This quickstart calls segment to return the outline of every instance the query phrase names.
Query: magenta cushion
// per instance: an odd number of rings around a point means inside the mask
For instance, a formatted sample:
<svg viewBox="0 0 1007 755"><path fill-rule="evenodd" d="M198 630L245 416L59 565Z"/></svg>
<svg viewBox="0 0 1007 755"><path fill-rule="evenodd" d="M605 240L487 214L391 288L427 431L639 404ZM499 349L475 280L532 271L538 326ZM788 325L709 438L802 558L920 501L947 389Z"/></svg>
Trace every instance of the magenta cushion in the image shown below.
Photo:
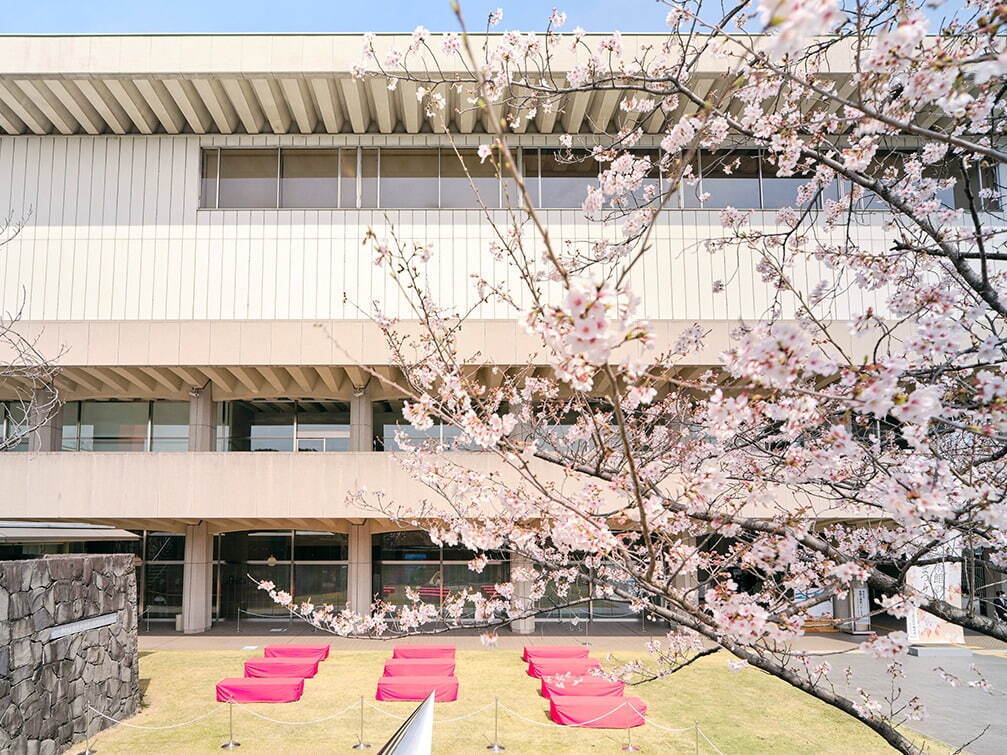
<svg viewBox="0 0 1007 755"><path fill-rule="evenodd" d="M324 660L328 658L330 645L273 645L264 647L264 657L286 657L299 658L310 657L319 660Z"/></svg>
<svg viewBox="0 0 1007 755"><path fill-rule="evenodd" d="M455 670L455 661L450 659L390 659L385 661L384 668L384 676L413 676L436 677L453 677Z"/></svg>
<svg viewBox="0 0 1007 755"><path fill-rule="evenodd" d="M578 645L573 646L553 645L548 646L525 646L523 651L522 660L526 662L539 659L560 658L587 658L589 653L589 648Z"/></svg>
<svg viewBox="0 0 1007 755"><path fill-rule="evenodd" d="M612 681L600 677L583 675L577 676L559 675L555 676L543 677L541 684L541 693L543 697L549 698L553 695L568 696L623 696L625 685L622 681Z"/></svg>
<svg viewBox="0 0 1007 755"><path fill-rule="evenodd" d="M291 702L299 700L303 693L304 678L277 677L266 678L229 678L221 680L216 686L216 699L220 702L252 703L256 702L271 703L280 703Z"/></svg>
<svg viewBox="0 0 1007 755"><path fill-rule="evenodd" d="M435 702L448 702L457 700L459 683L456 677L389 676L380 678L377 685L376 699L380 701L423 701L431 692L435 692Z"/></svg>
<svg viewBox="0 0 1007 755"><path fill-rule="evenodd" d="M276 677L301 678L311 678L317 674L319 661L309 657L292 658L276 657L250 659L244 662L244 673L246 678Z"/></svg>
<svg viewBox="0 0 1007 755"><path fill-rule="evenodd" d="M565 659L545 659L529 662L527 672L529 676L538 678L563 674L586 675L593 669L600 668L600 661L590 658L569 658Z"/></svg>
<svg viewBox="0 0 1007 755"><path fill-rule="evenodd" d="M447 645L395 645L393 651L393 659L454 659L456 651L455 646Z"/></svg>
<svg viewBox="0 0 1007 755"><path fill-rule="evenodd" d="M645 723L646 705L637 697L585 696L569 696L553 695L550 699L550 718L556 723L563 725L575 725L591 728L621 729L641 726Z"/></svg>

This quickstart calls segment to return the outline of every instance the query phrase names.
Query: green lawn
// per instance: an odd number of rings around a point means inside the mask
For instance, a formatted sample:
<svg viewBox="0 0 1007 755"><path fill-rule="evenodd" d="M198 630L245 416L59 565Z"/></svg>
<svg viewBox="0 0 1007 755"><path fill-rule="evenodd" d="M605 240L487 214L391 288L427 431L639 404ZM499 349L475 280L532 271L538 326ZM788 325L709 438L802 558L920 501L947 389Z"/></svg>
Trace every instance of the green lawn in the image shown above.
<svg viewBox="0 0 1007 755"><path fill-rule="evenodd" d="M674 728L692 727L695 722L723 753L870 753L891 751L883 741L866 728L830 708L751 668L734 674L727 669L725 656L712 656L666 679L636 687L632 693L645 701L656 724ZM183 722L217 708L217 714L192 726L165 731L141 731L120 726L99 734L91 745L102 755L117 753L216 753L227 735L227 705L214 702L214 684L219 678L241 675L243 660L262 651L165 651L144 653L140 661L141 686L145 689L143 710L129 723L150 726ZM547 704L538 694L538 681L528 677L516 650L460 650L457 661L460 693L458 702L437 704L437 717L444 720L465 715L499 696L500 702L532 720L547 723ZM375 684L392 646L384 646L370 651L334 651L314 679L306 680L304 698L295 704L250 706L255 713L286 721L311 720L341 710L361 697L373 703ZM234 711L236 739L241 742L240 753L285 753L349 752L356 739L358 714L356 710L324 723L294 727L264 721L237 707ZM510 754L618 753L626 740L626 732L537 726L501 714L500 739ZM488 710L464 721L435 724L435 752L441 755L484 752L492 737L492 713ZM633 730L633 743L650 753L696 753L694 731L673 735L649 725ZM365 733L375 752L399 723L368 708L365 712ZM414 703L374 703L383 710L403 716L412 711ZM620 662L633 658L633 653L615 653ZM699 752L712 754L714 750L701 741Z"/></svg>

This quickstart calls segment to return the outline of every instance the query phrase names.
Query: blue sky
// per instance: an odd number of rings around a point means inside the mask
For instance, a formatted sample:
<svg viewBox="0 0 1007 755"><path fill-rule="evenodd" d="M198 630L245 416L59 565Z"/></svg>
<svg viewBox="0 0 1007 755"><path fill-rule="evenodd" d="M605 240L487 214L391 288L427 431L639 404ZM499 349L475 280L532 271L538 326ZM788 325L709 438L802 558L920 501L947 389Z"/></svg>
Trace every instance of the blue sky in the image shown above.
<svg viewBox="0 0 1007 755"><path fill-rule="evenodd" d="M273 0L169 0L165 2L146 2L135 0L30 0L20 3L8 3L0 17L0 33L172 33L195 32L320 32L409 31L421 24L435 31L458 29L448 0L345 0L277 2ZM662 29L667 9L654 0L528 0L485 2L481 0L462 0L462 9L471 28L483 28L488 12L502 6L506 15L499 29L542 30L554 5L569 13L568 30L578 25L590 31L645 31Z"/></svg>

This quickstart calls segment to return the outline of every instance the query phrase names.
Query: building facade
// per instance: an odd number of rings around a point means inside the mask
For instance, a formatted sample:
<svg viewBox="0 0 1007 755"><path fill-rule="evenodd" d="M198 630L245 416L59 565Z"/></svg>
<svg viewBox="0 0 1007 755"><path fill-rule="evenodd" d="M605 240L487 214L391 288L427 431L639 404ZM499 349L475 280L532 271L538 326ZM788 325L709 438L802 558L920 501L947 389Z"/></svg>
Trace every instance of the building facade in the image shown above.
<svg viewBox="0 0 1007 755"><path fill-rule="evenodd" d="M396 371L381 335L366 316L375 300L390 317L409 315L391 282L361 242L368 228L394 225L400 237L433 243L434 295L460 307L474 298L469 276L494 274L486 250L493 236L454 151L465 157L482 200L505 222L508 185L474 157L486 126L457 91L440 114L427 114L412 85L351 77L363 40L353 35L7 37L0 57L0 203L11 219L0 255L2 310L21 313L16 326L60 369L54 384L63 407L55 419L0 456L0 518L110 524L139 534L120 546L142 560L141 608L146 618L181 618L185 632L202 632L216 619L259 618L277 613L247 576L266 577L296 594L365 610L374 596L401 601L409 585L431 600L465 584L488 592L510 572L505 558L477 576L465 568L469 553L435 546L347 496L357 489L379 490L405 504L427 495L397 464L393 432L403 423L401 398L361 367L394 379ZM721 233L719 208L751 208L753 226L774 226L777 208L789 205L802 179L777 177L765 155L743 150L740 164L726 173L711 154L699 152L695 168L702 185L677 197L657 219L651 254L631 281L660 337L670 344L682 329L699 321L710 333L706 348L683 369L701 371L715 365L735 322L763 317L777 293L761 283L752 260L729 248L709 253L702 242ZM512 140L534 199L555 240L596 238L601 231L579 209L595 169L556 160L560 134L576 134L589 146L636 117L608 93L570 96L559 110L523 119ZM536 346L501 305L482 305L461 331L462 352L479 354L486 381L528 361ZM0 383L5 437L17 435L29 384ZM636 620L626 606L598 599L583 610L582 618ZM887 244L882 212L849 230L863 243ZM656 150L665 123L659 116L642 123L641 150ZM837 338L851 340L841 322L860 301L837 301ZM458 450L467 464L489 468L489 455ZM801 263L808 282L826 277L810 263ZM708 83L717 77L717 60L709 61ZM878 290L874 307L881 312L886 292ZM711 297L716 280L726 293ZM784 318L795 305L783 299Z"/></svg>

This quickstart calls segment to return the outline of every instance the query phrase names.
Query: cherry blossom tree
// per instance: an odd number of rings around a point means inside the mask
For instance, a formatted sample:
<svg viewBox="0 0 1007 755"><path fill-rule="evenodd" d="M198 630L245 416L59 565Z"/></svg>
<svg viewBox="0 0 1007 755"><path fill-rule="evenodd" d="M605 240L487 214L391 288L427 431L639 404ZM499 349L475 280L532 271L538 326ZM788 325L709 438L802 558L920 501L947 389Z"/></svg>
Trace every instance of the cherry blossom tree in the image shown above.
<svg viewBox="0 0 1007 755"><path fill-rule="evenodd" d="M1007 159L1003 136L1007 67L1004 5L976 0L942 23L930 4L815 0L757 0L717 6L667 0L667 33L636 40L566 31L566 14L554 10L544 33L473 34L459 8L460 32L435 35L419 27L404 50L388 38L367 37L358 76L413 86L424 108L447 121L470 110L487 129L477 157L505 178L506 214L482 206L495 240L468 253L487 257L464 308L436 300L428 271L437 250L428 239L405 238L391 225L370 229L366 243L412 309L400 322L376 302L373 311L401 371L406 418L418 432L440 422L459 428L458 443L497 456L499 471L473 470L445 443L411 441L402 434L403 463L431 492L422 506L402 507L374 492L355 495L391 517L425 527L437 543L462 544L480 554L469 567L479 573L493 553L508 552L517 565L492 596L464 591L432 606L415 597L406 607L376 603L367 617L336 607L297 603L268 583L262 586L298 615L339 634L373 635L441 631L468 619L493 632L517 620L592 597L616 600L671 626L648 662L607 671L636 682L667 675L718 649L860 719L901 752L915 751L899 725L924 716L923 703L899 682L907 634L893 631L861 646L889 663L893 694L844 696L842 662L805 655L795 645L820 605L864 584L880 598L870 610L901 618L914 614L1007 641L1007 624L985 608L988 588L973 577L1007 570L1007 382L1003 369L1007 336L1002 213L995 175ZM696 155L707 155L701 172L731 176L754 148L791 191L772 223L752 222L753 211L726 206L719 214L721 232L683 253L735 261L704 296L730 297L739 281L766 287L770 302L758 318L738 322L714 369L691 369L710 334L697 322L664 342L644 317L635 281L650 258L671 253L656 237L661 218L705 194ZM556 243L524 177L512 136L544 114L558 115L584 92L618 96L619 113L592 133L564 133L562 161L599 166L582 208L593 233ZM534 339L539 352L527 365L489 371L460 344L467 320L486 304L508 309ZM966 567L964 600L919 588L912 574L942 564ZM646 152L639 147L656 129L659 143ZM487 32L502 22L499 10L487 19Z"/></svg>

